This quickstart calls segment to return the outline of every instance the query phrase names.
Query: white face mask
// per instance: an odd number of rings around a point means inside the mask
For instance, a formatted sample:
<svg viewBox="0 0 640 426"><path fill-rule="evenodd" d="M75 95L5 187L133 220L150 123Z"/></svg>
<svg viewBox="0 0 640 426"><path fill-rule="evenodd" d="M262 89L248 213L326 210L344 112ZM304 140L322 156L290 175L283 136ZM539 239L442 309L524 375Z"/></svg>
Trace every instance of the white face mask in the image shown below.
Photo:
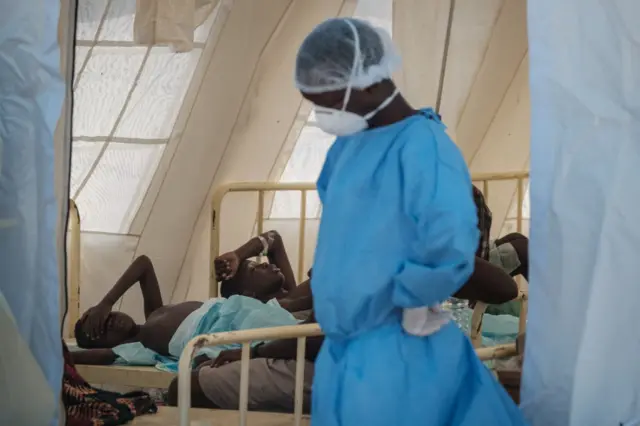
<svg viewBox="0 0 640 426"><path fill-rule="evenodd" d="M315 110L318 127L325 132L331 134L338 136L346 136L360 132L368 128L368 121L374 117L379 112L388 106L399 93L398 88L374 110L364 116L353 113L346 110L352 91L351 81L349 80L346 90L341 110L323 107L316 105ZM350 26L354 36L354 57L350 80L354 77L357 65L360 59L360 47L359 36L353 23L347 20L346 23Z"/></svg>
<svg viewBox="0 0 640 426"><path fill-rule="evenodd" d="M395 98L399 93L398 88L374 110L363 117L352 112L346 111L346 107L349 101L352 88L348 88L344 99L342 109L340 110L315 105L314 108L318 127L325 132L337 136L346 136L360 132L368 128L368 121L374 117L379 112L388 106Z"/></svg>

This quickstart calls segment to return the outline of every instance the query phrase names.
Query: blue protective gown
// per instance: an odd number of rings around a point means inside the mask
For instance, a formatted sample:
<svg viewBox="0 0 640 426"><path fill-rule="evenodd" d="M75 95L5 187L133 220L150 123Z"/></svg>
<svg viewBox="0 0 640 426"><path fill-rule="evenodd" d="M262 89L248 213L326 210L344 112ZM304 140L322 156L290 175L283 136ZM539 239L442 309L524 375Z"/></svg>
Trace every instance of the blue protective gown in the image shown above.
<svg viewBox="0 0 640 426"><path fill-rule="evenodd" d="M523 425L523 420L517 407L477 357L467 337L452 322L430 337L415 337L404 332L401 325L403 308L429 306L442 302L458 290L472 273L479 235L469 173L461 153L445 133L445 127L430 109L420 114L388 126L337 139L328 154L318 181L318 189L323 209L314 264L312 287L316 318L327 336L316 362L313 392L312 426L484 426Z"/></svg>

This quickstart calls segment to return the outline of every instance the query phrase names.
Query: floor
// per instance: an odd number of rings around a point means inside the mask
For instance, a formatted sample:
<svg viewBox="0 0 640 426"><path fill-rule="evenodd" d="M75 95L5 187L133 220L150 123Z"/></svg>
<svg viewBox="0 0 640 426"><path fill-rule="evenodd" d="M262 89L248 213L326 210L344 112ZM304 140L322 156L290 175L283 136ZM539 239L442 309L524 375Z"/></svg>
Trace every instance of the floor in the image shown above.
<svg viewBox="0 0 640 426"><path fill-rule="evenodd" d="M239 423L239 416L237 411L212 410L198 409L191 409L191 426L237 426ZM134 426L179 426L178 417L178 409L174 407L159 407L158 413L153 415L145 415L137 418L129 425ZM250 412L248 417L247 426L292 426L294 422L293 414L279 414ZM306 426L310 425L309 416L303 417L302 425Z"/></svg>

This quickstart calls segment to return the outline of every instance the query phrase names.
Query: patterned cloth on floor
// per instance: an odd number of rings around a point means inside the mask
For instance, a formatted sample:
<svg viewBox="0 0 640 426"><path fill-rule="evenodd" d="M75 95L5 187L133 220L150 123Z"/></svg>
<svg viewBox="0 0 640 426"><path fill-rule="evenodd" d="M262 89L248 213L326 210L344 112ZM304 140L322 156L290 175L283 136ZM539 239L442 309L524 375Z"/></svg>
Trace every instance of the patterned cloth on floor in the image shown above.
<svg viewBox="0 0 640 426"><path fill-rule="evenodd" d="M123 394L97 389L91 386L80 376L76 370L67 347L63 340L64 362L63 389L62 396L64 405L66 409L66 426L114 426L126 424L139 415L157 413L157 407L149 395L143 392L134 392Z"/></svg>

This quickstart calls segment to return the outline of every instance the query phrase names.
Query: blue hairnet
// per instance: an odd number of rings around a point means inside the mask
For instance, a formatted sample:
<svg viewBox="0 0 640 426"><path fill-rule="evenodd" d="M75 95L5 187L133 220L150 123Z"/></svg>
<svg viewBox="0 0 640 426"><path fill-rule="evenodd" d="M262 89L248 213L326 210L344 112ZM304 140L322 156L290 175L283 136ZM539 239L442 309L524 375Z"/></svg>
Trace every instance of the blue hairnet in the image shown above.
<svg viewBox="0 0 640 426"><path fill-rule="evenodd" d="M391 77L400 66L400 58L387 32L364 21L350 18L338 18L328 20L316 27L306 38L299 49L296 61L295 78L297 88L306 93L320 93L341 90L351 87L357 89L364 89Z"/></svg>

